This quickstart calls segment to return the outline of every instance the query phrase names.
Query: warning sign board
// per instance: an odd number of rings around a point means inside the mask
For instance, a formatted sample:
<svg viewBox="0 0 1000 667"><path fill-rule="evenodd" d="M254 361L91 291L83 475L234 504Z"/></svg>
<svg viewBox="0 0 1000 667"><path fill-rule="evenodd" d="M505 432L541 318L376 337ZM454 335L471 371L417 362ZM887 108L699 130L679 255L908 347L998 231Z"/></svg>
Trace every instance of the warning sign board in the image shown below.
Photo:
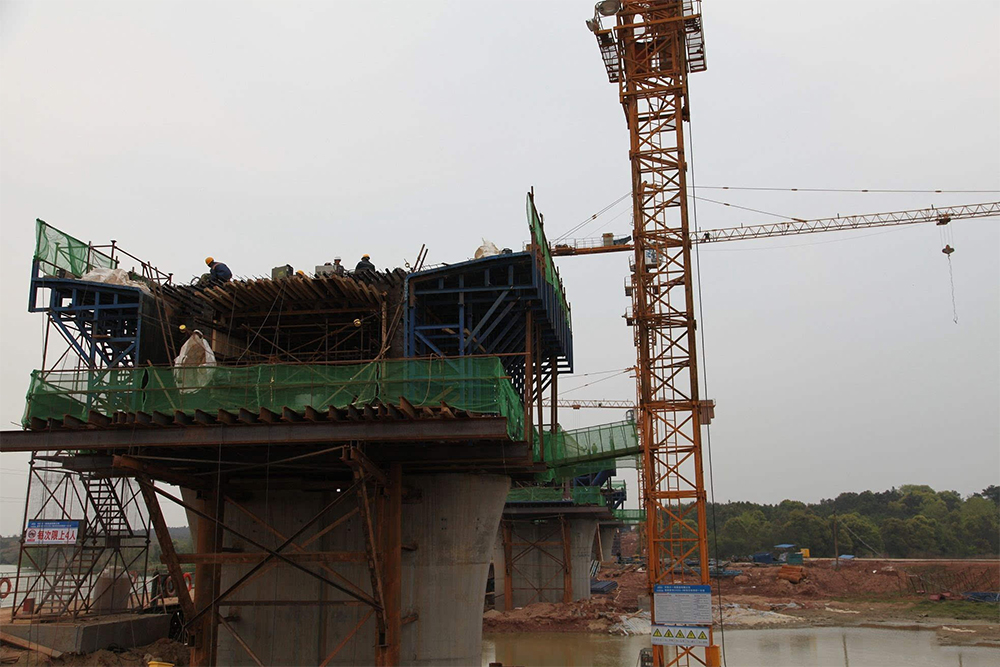
<svg viewBox="0 0 1000 667"><path fill-rule="evenodd" d="M712 625L711 587L707 585L655 585L654 590L654 601L655 619L657 623L668 624L699 624Z"/></svg>
<svg viewBox="0 0 1000 667"><path fill-rule="evenodd" d="M80 537L80 520L66 520L62 521L50 520L29 520L24 537L25 546L48 545L75 545Z"/></svg>
<svg viewBox="0 0 1000 667"><path fill-rule="evenodd" d="M708 628L702 627L665 625L651 625L652 645L659 645L682 646L688 647L693 646L702 646L706 647L710 645L709 632Z"/></svg>

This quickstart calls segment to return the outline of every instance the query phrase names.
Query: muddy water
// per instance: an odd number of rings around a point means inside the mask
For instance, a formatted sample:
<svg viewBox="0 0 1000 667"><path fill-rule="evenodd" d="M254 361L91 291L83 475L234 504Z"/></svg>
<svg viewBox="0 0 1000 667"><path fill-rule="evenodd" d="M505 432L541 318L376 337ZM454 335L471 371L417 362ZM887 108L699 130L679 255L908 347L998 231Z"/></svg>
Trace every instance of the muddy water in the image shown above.
<svg viewBox="0 0 1000 667"><path fill-rule="evenodd" d="M1000 649L976 647L938 647L934 632L849 628L806 628L802 629L748 630L726 631L725 644L726 663L731 667L919 667L993 667L1000 664ZM482 667L492 662L500 662L507 666L540 667L631 667L637 664L638 650L649 645L649 637L627 637L558 633L484 634Z"/></svg>

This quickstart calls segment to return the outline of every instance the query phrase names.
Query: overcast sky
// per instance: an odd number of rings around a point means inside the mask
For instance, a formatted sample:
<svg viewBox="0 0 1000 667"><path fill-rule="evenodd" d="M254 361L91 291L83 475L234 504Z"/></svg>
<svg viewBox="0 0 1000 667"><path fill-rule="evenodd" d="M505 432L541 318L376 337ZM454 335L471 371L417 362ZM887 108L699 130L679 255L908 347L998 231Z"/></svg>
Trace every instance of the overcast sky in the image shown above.
<svg viewBox="0 0 1000 667"><path fill-rule="evenodd" d="M628 136L615 87L608 84L594 39L583 25L593 6L582 0L486 3L126 2L0 3L0 421L8 430L20 422L30 371L40 363L42 316L25 312L35 217L97 244L112 240L184 281L201 272L206 254L226 261L237 275L263 275L282 263L308 269L341 254L349 265L367 251L379 268L401 265L427 243L430 263L469 258L483 237L515 249L525 240L524 193L533 185L551 239L629 191ZM816 501L839 493L919 483L971 493L1000 480L1000 226L997 218L953 223L955 322L942 232L933 225L712 245L700 250L708 397L718 401L711 436L716 499ZM691 80L692 177L696 185L826 189L993 190L989 193L850 194L702 190L700 196L788 216L807 218L1000 200L1000 2L988 1L749 2L713 0L703 3L709 69ZM624 326L626 255L559 260L573 312L577 372L584 374L633 365L632 333ZM0 534L20 531L26 457L0 456ZM778 218L700 201L696 223L705 228L768 222ZM634 399L633 381L620 374L565 397ZM630 223L626 200L583 231L627 233ZM561 421L571 427L619 419L619 412L566 412ZM606 376L561 380L563 391Z"/></svg>

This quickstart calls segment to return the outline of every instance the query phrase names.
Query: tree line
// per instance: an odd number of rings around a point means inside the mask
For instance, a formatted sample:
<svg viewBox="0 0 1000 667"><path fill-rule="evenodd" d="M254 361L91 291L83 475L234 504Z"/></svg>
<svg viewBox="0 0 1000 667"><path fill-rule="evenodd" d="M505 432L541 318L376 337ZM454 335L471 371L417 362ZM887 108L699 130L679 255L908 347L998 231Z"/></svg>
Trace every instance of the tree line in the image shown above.
<svg viewBox="0 0 1000 667"><path fill-rule="evenodd" d="M885 491L846 492L812 505L789 499L775 505L740 502L708 504L709 547L715 556L726 559L772 550L775 544L792 543L809 549L811 557L833 557L835 543L839 554L904 558L946 557L959 558L1000 556L1000 486L992 485L965 498L956 491L936 491L927 485L905 485Z"/></svg>

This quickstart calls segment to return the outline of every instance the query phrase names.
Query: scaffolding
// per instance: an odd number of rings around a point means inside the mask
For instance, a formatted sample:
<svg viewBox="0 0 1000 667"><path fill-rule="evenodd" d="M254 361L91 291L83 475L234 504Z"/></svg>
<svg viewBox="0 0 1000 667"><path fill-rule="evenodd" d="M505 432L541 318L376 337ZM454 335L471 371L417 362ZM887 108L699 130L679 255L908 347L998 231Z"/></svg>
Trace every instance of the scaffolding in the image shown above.
<svg viewBox="0 0 1000 667"><path fill-rule="evenodd" d="M87 456L37 456L32 457L12 613L12 619L53 620L93 615L139 611L147 607L151 600L146 577L151 526L139 495L139 487L131 478L89 469Z"/></svg>

